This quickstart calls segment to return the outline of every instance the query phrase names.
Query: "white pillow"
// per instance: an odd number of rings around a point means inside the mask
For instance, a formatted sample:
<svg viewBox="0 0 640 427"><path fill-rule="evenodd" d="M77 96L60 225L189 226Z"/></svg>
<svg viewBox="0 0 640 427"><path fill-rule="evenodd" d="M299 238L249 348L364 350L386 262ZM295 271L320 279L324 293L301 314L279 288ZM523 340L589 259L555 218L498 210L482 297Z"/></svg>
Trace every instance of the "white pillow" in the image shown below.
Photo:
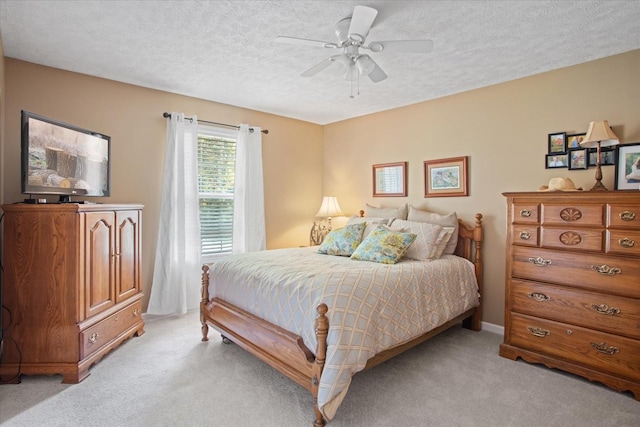
<svg viewBox="0 0 640 427"><path fill-rule="evenodd" d="M409 206L409 210L407 218L410 221L424 222L441 225L442 226L454 227L454 231L449 240L445 248L444 254L454 254L458 241L458 229L459 225L456 212L452 212L446 215L442 215L435 213L417 209L410 205Z"/></svg>
<svg viewBox="0 0 640 427"><path fill-rule="evenodd" d="M387 226L393 220L388 218L366 217L352 216L348 220L346 225L351 225L355 224L366 223L365 229L363 233L362 239L366 238L375 228L379 225Z"/></svg>
<svg viewBox="0 0 640 427"><path fill-rule="evenodd" d="M389 227L394 230L416 234L416 238L406 252L404 256L411 259L418 260L423 260L436 259L441 257L447 243L453 232L453 227L443 227L437 224L423 222L419 222L395 219Z"/></svg>
<svg viewBox="0 0 640 427"><path fill-rule="evenodd" d="M390 218L396 218L404 220L408 219L407 218L407 206L406 204L398 208L381 208L372 206L367 203L366 205L365 216L367 217Z"/></svg>
<svg viewBox="0 0 640 427"><path fill-rule="evenodd" d="M434 259L440 258L444 254L447 245L450 241L452 236L456 229L455 227L451 227L445 226L442 230L437 243L437 247L434 253Z"/></svg>

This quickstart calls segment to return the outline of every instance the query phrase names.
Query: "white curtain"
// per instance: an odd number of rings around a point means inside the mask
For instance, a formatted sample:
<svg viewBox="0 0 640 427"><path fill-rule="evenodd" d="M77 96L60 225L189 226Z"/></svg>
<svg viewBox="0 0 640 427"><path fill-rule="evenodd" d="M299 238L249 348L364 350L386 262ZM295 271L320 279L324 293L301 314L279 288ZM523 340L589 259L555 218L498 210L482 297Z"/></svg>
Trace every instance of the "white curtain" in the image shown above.
<svg viewBox="0 0 640 427"><path fill-rule="evenodd" d="M236 163L234 197L233 242L233 253L240 253L266 250L266 238L264 208L263 170L262 163L262 134L259 128L253 126L253 132L246 123L239 126L236 147Z"/></svg>
<svg viewBox="0 0 640 427"><path fill-rule="evenodd" d="M160 315L175 314L184 314L189 310L198 308L200 299L201 246L200 239L198 191L197 176L197 149L198 127L197 117L185 120L184 114L173 112L167 122L167 134L158 237L152 287L147 313Z"/></svg>

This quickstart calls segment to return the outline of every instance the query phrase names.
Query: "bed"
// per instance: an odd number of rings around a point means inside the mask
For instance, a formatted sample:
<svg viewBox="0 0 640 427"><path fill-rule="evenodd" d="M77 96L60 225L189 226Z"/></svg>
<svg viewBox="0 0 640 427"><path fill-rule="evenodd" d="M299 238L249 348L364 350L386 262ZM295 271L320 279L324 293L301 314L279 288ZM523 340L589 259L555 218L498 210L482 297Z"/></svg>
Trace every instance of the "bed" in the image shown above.
<svg viewBox="0 0 640 427"><path fill-rule="evenodd" d="M461 322L464 327L477 331L481 329L482 312L480 300L483 274L481 246L483 238L482 215L476 213L474 225L458 220L457 237L454 252L428 261L405 259L392 265L318 254L318 247L307 247L271 250L230 256L219 262L202 265L202 273L200 314L202 341L207 341L210 326L219 332L227 344L232 341L310 391L315 398L313 426L322 426L334 416L348 389L352 377L356 372L373 367ZM450 291L442 285L449 277L455 284ZM427 280L437 285L425 286Z"/></svg>

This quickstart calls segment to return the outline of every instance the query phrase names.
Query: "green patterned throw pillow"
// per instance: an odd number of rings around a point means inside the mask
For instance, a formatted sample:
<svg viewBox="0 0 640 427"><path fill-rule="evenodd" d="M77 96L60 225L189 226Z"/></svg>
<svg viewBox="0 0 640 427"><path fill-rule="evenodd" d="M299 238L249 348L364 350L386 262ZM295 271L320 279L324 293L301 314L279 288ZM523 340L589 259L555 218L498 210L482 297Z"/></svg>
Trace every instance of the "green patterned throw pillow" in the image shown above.
<svg viewBox="0 0 640 427"><path fill-rule="evenodd" d="M339 229L333 230L328 233L318 250L318 253L322 254L344 256L350 256L356 249L360 243L367 223L361 222L363 223L348 225Z"/></svg>
<svg viewBox="0 0 640 427"><path fill-rule="evenodd" d="M370 261L388 264L394 264L399 261L416 238L416 234L391 230L383 226L379 226L368 235L360 244L351 256L351 259Z"/></svg>

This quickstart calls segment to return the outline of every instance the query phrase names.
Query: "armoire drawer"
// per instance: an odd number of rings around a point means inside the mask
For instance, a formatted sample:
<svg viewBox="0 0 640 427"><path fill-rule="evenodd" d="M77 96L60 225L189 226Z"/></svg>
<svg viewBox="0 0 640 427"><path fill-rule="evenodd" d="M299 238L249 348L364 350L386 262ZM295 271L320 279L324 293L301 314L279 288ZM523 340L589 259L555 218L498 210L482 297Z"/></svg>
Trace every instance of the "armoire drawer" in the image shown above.
<svg viewBox="0 0 640 427"><path fill-rule="evenodd" d="M141 299L137 301L110 316L96 324L80 332L80 358L83 359L95 352L127 330L143 320L141 317L142 312Z"/></svg>
<svg viewBox="0 0 640 427"><path fill-rule="evenodd" d="M640 340L640 299L634 299L587 291L555 285L549 285L512 279L510 295L511 309L516 312L599 330Z"/></svg>
<svg viewBox="0 0 640 427"><path fill-rule="evenodd" d="M624 296L635 298L640 298L640 286L638 281L640 277L640 260L636 259L584 253L579 254L563 251L524 247L514 245L512 253L512 266L511 273L512 277L557 284L586 289L605 292L609 294Z"/></svg>
<svg viewBox="0 0 640 427"><path fill-rule="evenodd" d="M523 348L581 364L602 371L634 380L640 380L640 341L562 323L534 317L512 313L511 320L510 344Z"/></svg>

